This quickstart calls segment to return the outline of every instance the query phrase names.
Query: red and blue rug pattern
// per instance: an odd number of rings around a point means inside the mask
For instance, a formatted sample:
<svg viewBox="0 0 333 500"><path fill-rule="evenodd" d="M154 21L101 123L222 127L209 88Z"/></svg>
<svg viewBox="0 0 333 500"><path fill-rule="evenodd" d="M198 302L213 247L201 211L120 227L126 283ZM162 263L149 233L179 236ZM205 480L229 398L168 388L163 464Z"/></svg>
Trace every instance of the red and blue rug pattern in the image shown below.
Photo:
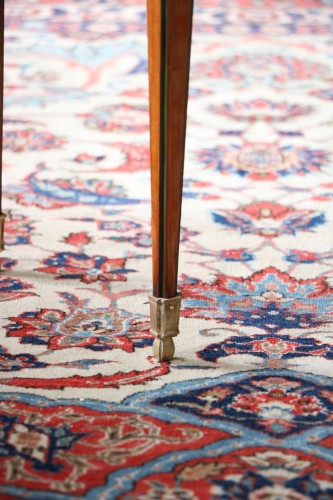
<svg viewBox="0 0 333 500"><path fill-rule="evenodd" d="M38 500L169 500L246 499L327 500L333 497L333 181L332 165L333 107L333 2L329 0L195 0L195 7L182 224L179 288L183 296L179 336L176 340L176 358L170 363L158 363L152 355L147 294L151 293L150 189L146 11L145 0L6 0L6 49L4 147L4 195L6 250L1 255L0 292L0 498L6 500L24 498Z"/></svg>

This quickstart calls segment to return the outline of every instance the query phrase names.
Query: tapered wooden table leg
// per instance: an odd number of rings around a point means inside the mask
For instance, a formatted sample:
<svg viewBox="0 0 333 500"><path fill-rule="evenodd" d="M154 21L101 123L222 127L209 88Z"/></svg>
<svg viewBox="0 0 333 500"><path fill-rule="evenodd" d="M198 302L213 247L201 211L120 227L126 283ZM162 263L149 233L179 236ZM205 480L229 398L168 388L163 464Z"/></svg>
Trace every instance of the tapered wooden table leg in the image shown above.
<svg viewBox="0 0 333 500"><path fill-rule="evenodd" d="M179 241L186 125L192 22L193 0L147 0L150 110L151 162L152 222L153 279L153 294L150 298L151 316L151 331L156 337L154 344L154 354L160 361L172 359L174 353L173 337L179 333L178 327L180 307L180 296L177 292Z"/></svg>
<svg viewBox="0 0 333 500"><path fill-rule="evenodd" d="M5 216L2 211L2 158L3 136L3 79L4 57L4 0L0 6L0 253L4 248L4 222Z"/></svg>

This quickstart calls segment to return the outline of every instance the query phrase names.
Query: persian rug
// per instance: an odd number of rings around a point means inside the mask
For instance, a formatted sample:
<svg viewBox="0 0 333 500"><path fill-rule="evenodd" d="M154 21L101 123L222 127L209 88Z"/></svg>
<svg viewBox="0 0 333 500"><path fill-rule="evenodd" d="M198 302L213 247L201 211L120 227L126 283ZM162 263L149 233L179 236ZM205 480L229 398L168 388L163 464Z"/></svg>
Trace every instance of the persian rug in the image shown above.
<svg viewBox="0 0 333 500"><path fill-rule="evenodd" d="M0 499L68 500L147 499L155 500L240 499L333 499L333 341L332 337L333 193L332 150L333 122L333 2L312 0L195 0L195 8L180 263L180 288L184 299L174 361L158 363L152 356L147 295L151 292L150 188L146 18L144 0L6 0L6 41L4 159L4 208L6 212L6 251L1 254L1 306Z"/></svg>

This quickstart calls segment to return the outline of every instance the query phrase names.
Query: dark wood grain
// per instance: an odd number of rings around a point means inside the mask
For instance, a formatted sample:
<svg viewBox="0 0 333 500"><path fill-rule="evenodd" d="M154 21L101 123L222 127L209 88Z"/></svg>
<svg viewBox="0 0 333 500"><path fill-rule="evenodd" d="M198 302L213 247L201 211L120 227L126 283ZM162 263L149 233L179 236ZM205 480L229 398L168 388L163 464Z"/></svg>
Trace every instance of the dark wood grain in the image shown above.
<svg viewBox="0 0 333 500"><path fill-rule="evenodd" d="M184 159L190 56L193 4L193 0L147 0L148 26L148 46L150 103L152 206L153 283L153 295L160 297L175 297L177 290L178 258Z"/></svg>

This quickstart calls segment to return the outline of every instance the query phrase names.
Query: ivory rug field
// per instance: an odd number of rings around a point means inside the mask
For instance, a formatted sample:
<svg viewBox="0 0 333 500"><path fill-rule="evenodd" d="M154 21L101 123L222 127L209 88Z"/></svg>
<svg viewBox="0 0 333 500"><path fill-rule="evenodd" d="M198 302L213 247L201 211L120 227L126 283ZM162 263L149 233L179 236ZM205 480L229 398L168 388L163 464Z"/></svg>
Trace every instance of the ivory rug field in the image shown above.
<svg viewBox="0 0 333 500"><path fill-rule="evenodd" d="M195 0L195 8L180 263L180 289L182 293L181 334L176 340L176 358L170 363L157 363L152 355L147 294L151 293L150 193L146 18L144 0L6 0L6 40L4 156L4 208L6 212L6 251L1 254L0 295L1 400L0 405L0 499L27 498L35 500L136 500L248 499L255 500L333 499L333 181L332 158L333 130L333 0Z"/></svg>

